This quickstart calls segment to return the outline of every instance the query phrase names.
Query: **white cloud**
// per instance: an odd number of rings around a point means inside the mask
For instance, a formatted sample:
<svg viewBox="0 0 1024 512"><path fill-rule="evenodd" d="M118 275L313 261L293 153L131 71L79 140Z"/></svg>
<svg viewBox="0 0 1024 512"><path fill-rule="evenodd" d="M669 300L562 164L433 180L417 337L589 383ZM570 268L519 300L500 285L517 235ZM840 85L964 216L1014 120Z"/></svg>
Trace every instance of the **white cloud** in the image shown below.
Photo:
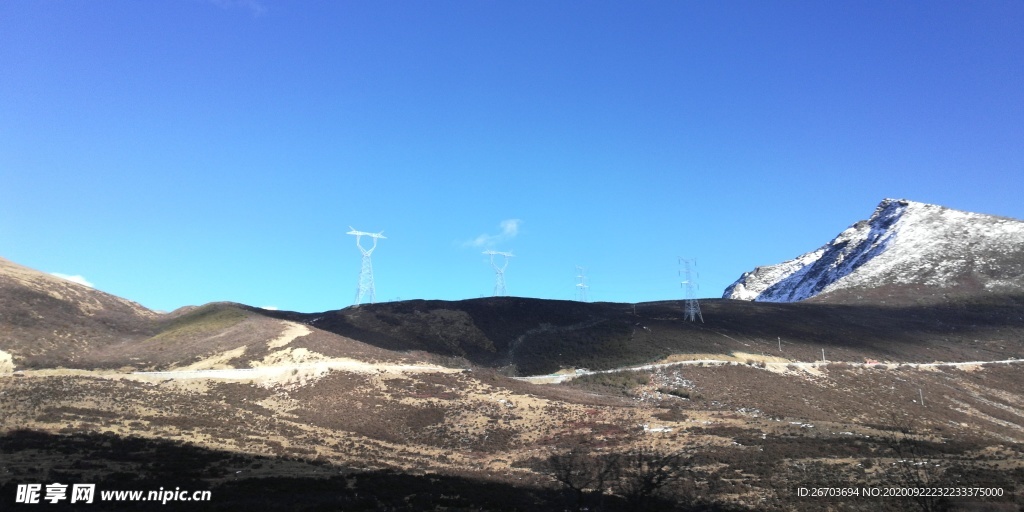
<svg viewBox="0 0 1024 512"><path fill-rule="evenodd" d="M259 308L261 309L274 311L279 310L279 308L275 306L263 306Z"/></svg>
<svg viewBox="0 0 1024 512"><path fill-rule="evenodd" d="M54 272L52 272L51 275L88 287L92 288L95 286L81 275L70 275Z"/></svg>
<svg viewBox="0 0 1024 512"><path fill-rule="evenodd" d="M509 219L499 222L500 232L496 234L482 234L471 240L464 243L463 246L476 247L489 247L501 242L509 241L518 234L522 221L519 219Z"/></svg>

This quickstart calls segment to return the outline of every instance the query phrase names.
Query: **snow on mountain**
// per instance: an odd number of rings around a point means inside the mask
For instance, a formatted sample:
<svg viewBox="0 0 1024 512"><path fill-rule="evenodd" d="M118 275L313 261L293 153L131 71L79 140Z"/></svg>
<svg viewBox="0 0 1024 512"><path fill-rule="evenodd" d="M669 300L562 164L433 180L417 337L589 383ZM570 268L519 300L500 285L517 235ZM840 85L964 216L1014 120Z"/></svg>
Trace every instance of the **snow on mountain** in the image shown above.
<svg viewBox="0 0 1024 512"><path fill-rule="evenodd" d="M904 200L884 199L869 220L857 222L821 248L780 264L760 267L744 274L724 291L724 298L770 302L793 302L840 290L875 289L886 286L932 287L943 292L1024 291L1024 221L949 209L941 206Z"/></svg>

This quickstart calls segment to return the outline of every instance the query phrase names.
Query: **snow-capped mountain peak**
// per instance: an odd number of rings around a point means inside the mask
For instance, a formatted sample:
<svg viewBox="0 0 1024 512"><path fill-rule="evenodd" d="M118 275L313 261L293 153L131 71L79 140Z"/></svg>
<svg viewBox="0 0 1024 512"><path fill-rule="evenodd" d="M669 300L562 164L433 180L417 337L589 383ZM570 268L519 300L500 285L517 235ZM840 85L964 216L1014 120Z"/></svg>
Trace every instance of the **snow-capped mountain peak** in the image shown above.
<svg viewBox="0 0 1024 512"><path fill-rule="evenodd" d="M884 286L913 287L920 293L921 286L943 292L1024 291L1024 221L954 210L940 206L905 200L884 199L868 220L857 222L821 248L780 264L760 267L746 273L724 291L725 298L771 302L792 302L845 289L876 289Z"/></svg>

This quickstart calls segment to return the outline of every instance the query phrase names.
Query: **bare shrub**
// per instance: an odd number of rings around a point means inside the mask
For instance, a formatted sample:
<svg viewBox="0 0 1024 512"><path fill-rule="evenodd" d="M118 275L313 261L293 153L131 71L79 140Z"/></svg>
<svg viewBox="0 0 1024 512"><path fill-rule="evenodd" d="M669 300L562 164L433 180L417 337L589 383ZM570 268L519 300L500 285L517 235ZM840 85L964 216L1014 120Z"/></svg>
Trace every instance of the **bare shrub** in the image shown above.
<svg viewBox="0 0 1024 512"><path fill-rule="evenodd" d="M552 454L542 462L539 468L553 478L568 494L578 510L583 510L587 505L595 502L599 503L608 482L614 479L617 468L613 458L608 455L601 455L593 453L590 447L582 443L575 443L566 450Z"/></svg>
<svg viewBox="0 0 1024 512"><path fill-rule="evenodd" d="M653 506L663 491L679 482L688 471L691 464L688 456L681 452L667 452L654 448L641 448L616 457L617 477L615 490L635 509L646 510Z"/></svg>
<svg viewBox="0 0 1024 512"><path fill-rule="evenodd" d="M893 412L889 414L887 433L883 438L884 443L894 457L893 461L878 460L873 464L879 466L880 470L875 474L876 478L880 478L879 485L895 485L908 488L919 488L942 487L949 483L950 475L945 474L946 461L934 453L929 453L926 443L914 437L914 433L917 428L913 417ZM944 498L924 494L913 498L919 509L927 512L947 510L951 504Z"/></svg>
<svg viewBox="0 0 1024 512"><path fill-rule="evenodd" d="M582 443L577 443L563 451L554 453L541 463L540 468L562 486L577 509L602 509L604 505L614 502L634 510L648 510L659 509L673 501L677 503L686 494L681 483L690 470L691 458L683 452L668 452L652 447L645 447L623 453L599 453Z"/></svg>

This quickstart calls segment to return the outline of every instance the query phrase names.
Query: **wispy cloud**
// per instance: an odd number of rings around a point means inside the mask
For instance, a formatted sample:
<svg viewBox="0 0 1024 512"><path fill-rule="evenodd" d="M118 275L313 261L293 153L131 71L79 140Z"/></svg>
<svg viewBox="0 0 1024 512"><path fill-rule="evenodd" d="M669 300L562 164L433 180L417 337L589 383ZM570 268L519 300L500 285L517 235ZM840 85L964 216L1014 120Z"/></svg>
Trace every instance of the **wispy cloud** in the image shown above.
<svg viewBox="0 0 1024 512"><path fill-rule="evenodd" d="M519 219L509 219L499 222L500 232L496 234L482 234L462 244L467 247L490 247L502 242L508 241L518 235L522 221Z"/></svg>
<svg viewBox="0 0 1024 512"><path fill-rule="evenodd" d="M225 9L234 8L238 7L239 8L248 9L255 17L263 16L267 11L266 6L258 0L210 0L213 4Z"/></svg>
<svg viewBox="0 0 1024 512"><path fill-rule="evenodd" d="M54 272L52 272L51 275L88 287L92 288L95 286L81 275L70 275Z"/></svg>

